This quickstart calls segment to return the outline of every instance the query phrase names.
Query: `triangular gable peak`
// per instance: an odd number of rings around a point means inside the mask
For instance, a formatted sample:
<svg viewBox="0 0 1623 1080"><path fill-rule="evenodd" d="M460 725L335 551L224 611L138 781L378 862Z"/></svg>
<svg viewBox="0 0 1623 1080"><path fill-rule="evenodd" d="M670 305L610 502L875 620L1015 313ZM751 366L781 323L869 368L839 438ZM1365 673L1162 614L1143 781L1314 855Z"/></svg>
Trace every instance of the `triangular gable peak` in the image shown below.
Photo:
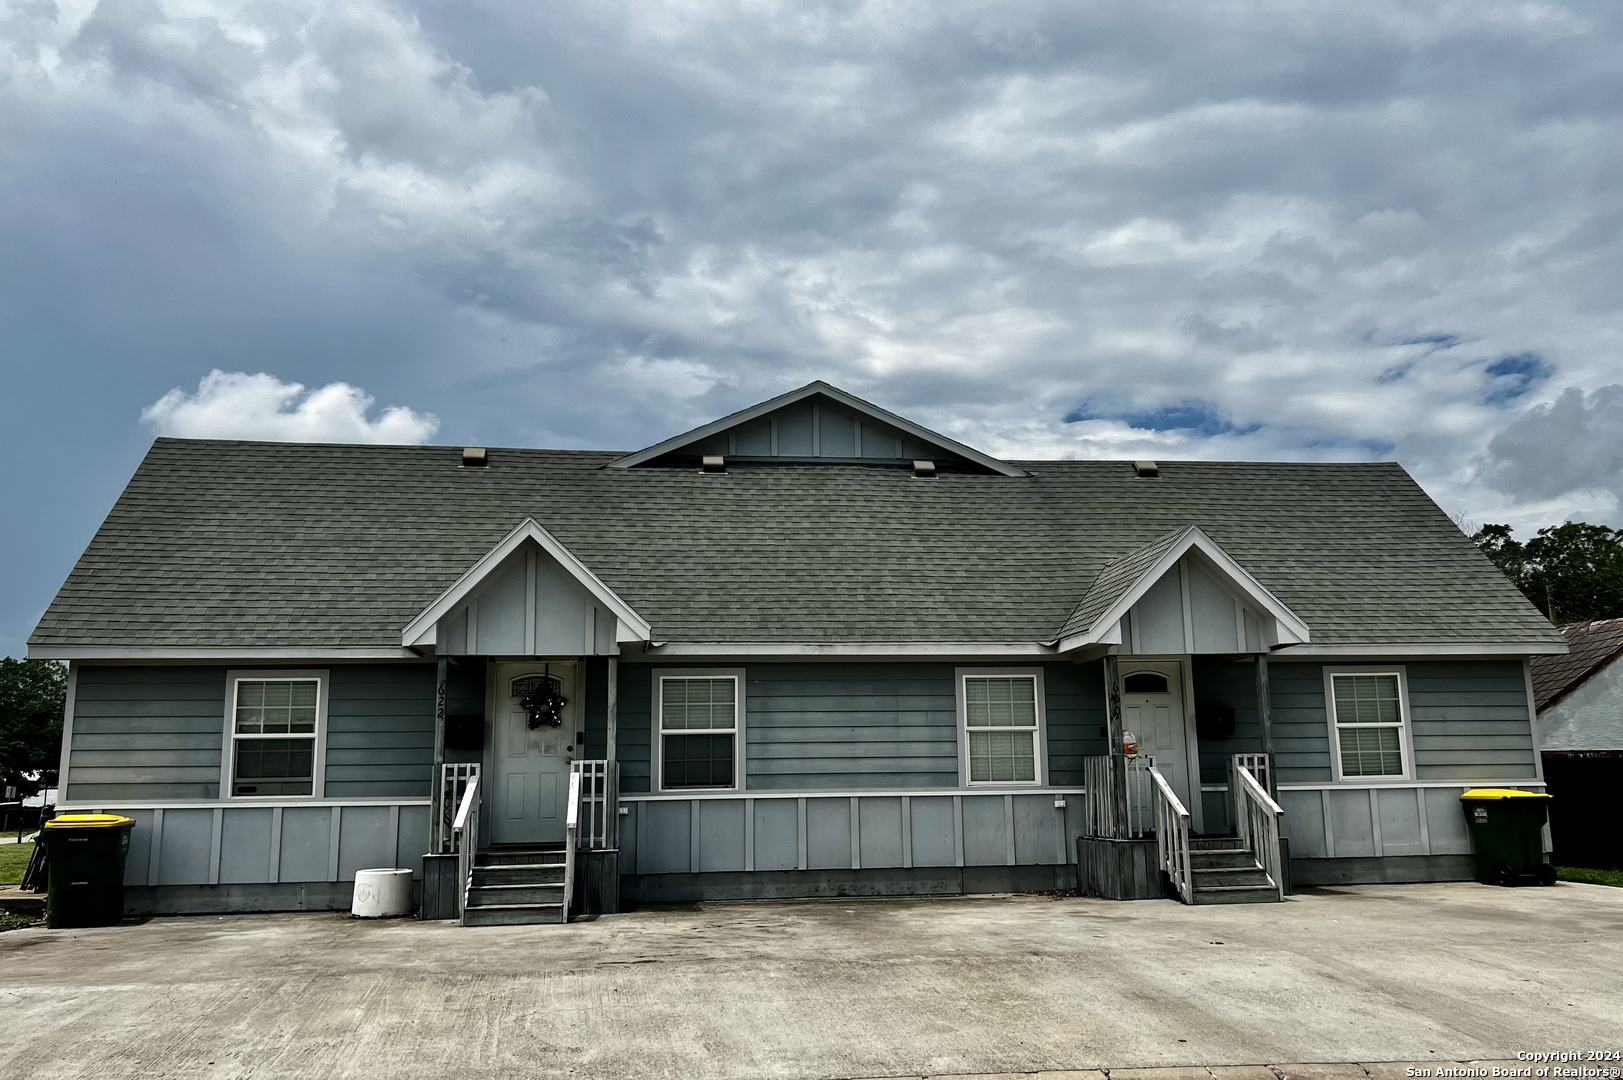
<svg viewBox="0 0 1623 1080"><path fill-rule="evenodd" d="M727 464L813 462L910 466L916 460L932 461L937 469L1024 476L1021 470L823 382L819 381L701 426L613 462L613 467L664 466L697 467L706 456L721 457Z"/></svg>
<svg viewBox="0 0 1623 1080"><path fill-rule="evenodd" d="M1114 645L1131 654L1225 654L1263 652L1280 645L1308 643L1310 628L1197 526L1191 525L1150 542L1104 569L1067 619L1056 644L1061 653L1091 645Z"/></svg>
<svg viewBox="0 0 1623 1080"><path fill-rule="evenodd" d="M621 641L649 641L651 626L542 526L527 518L413 620L402 633L402 644L409 648L433 646L440 655L612 655Z"/></svg>

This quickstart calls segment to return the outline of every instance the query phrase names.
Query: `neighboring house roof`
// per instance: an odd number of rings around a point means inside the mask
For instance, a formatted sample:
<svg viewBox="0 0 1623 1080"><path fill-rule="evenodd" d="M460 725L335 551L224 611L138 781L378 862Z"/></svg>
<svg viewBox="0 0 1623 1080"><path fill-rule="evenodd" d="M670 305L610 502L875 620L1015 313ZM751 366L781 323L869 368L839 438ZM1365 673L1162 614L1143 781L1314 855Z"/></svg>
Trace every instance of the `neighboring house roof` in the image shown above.
<svg viewBox="0 0 1623 1080"><path fill-rule="evenodd" d="M1623 656L1623 618L1561 625L1559 629L1567 641L1570 651L1563 655L1540 656L1530 662L1536 709L1541 712L1555 704Z"/></svg>
<svg viewBox="0 0 1623 1080"><path fill-rule="evenodd" d="M29 639L34 646L298 648L400 645L402 630L525 520L531 518L650 626L655 642L920 643L1052 643L1112 566L1194 524L1311 629L1314 646L1489 644L1550 648L1562 639L1398 465L1162 461L1159 478L1140 478L1128 462L1017 461L1021 476L963 472L918 480L910 471L850 464L780 464L707 475L694 468L613 468L623 453L492 448L485 468L460 468L458 448L174 440L156 441Z"/></svg>

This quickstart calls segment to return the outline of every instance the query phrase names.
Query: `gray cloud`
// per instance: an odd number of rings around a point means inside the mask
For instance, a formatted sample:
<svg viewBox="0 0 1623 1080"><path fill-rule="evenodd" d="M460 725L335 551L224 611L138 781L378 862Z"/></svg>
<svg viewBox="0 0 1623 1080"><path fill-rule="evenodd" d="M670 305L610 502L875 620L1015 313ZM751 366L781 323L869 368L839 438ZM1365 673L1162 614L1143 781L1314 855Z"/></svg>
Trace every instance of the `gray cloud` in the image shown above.
<svg viewBox="0 0 1623 1080"><path fill-rule="evenodd" d="M1602 386L1589 394L1569 387L1554 402L1533 406L1490 440L1482 467L1482 479L1493 488L1525 502L1546 501L1579 492L1599 492L1615 499L1623 492L1623 384Z"/></svg>
<svg viewBox="0 0 1623 1080"><path fill-rule="evenodd" d="M1615 298L1623 275L1623 79L1619 8L1598 2L1337 5L1270 0L1161 9L1137 3L672 3L656 0L537 6L462 0L249 3L106 0L98 4L15 4L0 15L0 308L12 394L0 396L0 438L11 451L60 437L62 480L8 477L6 496L59 533L0 522L28 584L0 590L2 640L19 636L148 437L138 410L213 370L260 372L309 387L341 382L439 419L448 441L632 447L819 376L990 450L1006 454L1400 458L1450 510L1528 525L1611 504L1597 497L1554 502L1488 451L1566 387L1589 393L1618 382Z"/></svg>

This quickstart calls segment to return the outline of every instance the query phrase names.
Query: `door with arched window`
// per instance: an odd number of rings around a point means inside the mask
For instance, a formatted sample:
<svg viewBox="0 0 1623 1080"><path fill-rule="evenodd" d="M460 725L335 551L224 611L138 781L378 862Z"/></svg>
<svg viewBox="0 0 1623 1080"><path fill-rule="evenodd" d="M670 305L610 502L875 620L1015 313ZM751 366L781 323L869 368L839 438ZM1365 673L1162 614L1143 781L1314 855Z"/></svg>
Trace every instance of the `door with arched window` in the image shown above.
<svg viewBox="0 0 1623 1080"><path fill-rule="evenodd" d="M1135 661L1123 659L1120 668L1123 727L1137 737L1141 755L1154 756L1158 768L1191 814L1199 815L1198 784L1191 779L1183 695L1181 663L1174 661Z"/></svg>

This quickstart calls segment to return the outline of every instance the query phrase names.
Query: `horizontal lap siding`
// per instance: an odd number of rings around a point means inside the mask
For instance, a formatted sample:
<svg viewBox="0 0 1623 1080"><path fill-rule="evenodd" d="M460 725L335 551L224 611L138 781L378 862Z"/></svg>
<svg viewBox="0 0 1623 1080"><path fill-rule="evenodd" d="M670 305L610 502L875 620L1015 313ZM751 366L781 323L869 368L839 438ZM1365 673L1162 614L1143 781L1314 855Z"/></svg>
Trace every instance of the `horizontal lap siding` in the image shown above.
<svg viewBox="0 0 1623 1080"><path fill-rule="evenodd" d="M1106 725L1103 663L1095 662L1088 664L1055 663L1043 665L1045 694L1048 760L1048 782L1055 786L1081 786L1084 781L1083 758L1107 754L1108 741L1102 730Z"/></svg>
<svg viewBox="0 0 1623 1080"><path fill-rule="evenodd" d="M937 664L771 664L748 666L746 678L746 771L749 790L830 790L864 788L938 788L958 785L957 715L952 666Z"/></svg>
<svg viewBox="0 0 1623 1080"><path fill-rule="evenodd" d="M960 756L954 664L857 663L853 664L751 664L745 666L746 787L752 791L802 791L904 788L958 788ZM1101 665L1044 664L1050 784L1081 784L1083 757L1104 752L1104 697ZM631 795L651 791L652 665L619 664L618 755L623 791Z"/></svg>
<svg viewBox="0 0 1623 1080"><path fill-rule="evenodd" d="M1322 665L1311 663L1276 663L1269 664L1270 718L1274 748L1274 759L1278 772L1277 783L1323 783L1332 779Z"/></svg>
<svg viewBox="0 0 1623 1080"><path fill-rule="evenodd" d="M1417 662L1406 665L1417 778L1422 780L1535 778L1536 766L1522 664L1518 661Z"/></svg>
<svg viewBox="0 0 1623 1080"><path fill-rule="evenodd" d="M330 669L325 796L331 798L380 797L426 797L429 793L433 758L436 669L432 664L335 666Z"/></svg>
<svg viewBox="0 0 1623 1080"><path fill-rule="evenodd" d="M1520 661L1405 661L1416 780L1531 779L1536 773L1525 686ZM1331 779L1328 723L1324 697L1323 664L1277 662L1270 665L1272 718L1276 756L1281 783L1327 782Z"/></svg>
<svg viewBox="0 0 1623 1080"><path fill-rule="evenodd" d="M1233 754L1261 752L1262 746L1261 729L1256 690L1256 663L1195 659L1192 670L1196 716L1202 715L1203 710L1224 707L1234 712L1234 732L1229 738L1220 740L1203 738L1199 740L1200 780L1202 784L1227 784L1230 760ZM1276 665L1269 668L1271 676L1279 670Z"/></svg>
<svg viewBox="0 0 1623 1080"><path fill-rule="evenodd" d="M224 719L225 671L223 667L140 667L79 665L77 671L67 794L68 801L215 799L219 794Z"/></svg>

